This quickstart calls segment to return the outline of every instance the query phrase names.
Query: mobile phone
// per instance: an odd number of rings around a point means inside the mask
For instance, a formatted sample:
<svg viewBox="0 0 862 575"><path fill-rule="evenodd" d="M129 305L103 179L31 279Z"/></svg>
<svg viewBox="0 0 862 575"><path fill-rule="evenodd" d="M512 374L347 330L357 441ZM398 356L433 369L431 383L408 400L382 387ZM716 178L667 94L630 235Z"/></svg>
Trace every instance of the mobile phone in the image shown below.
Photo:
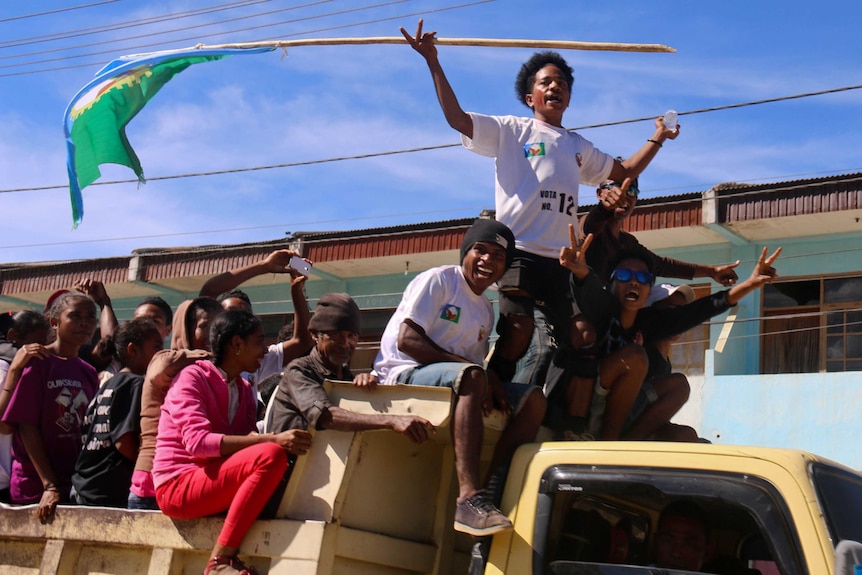
<svg viewBox="0 0 862 575"><path fill-rule="evenodd" d="M292 257L288 266L305 276L307 276L310 274L311 264L299 256L292 256Z"/></svg>

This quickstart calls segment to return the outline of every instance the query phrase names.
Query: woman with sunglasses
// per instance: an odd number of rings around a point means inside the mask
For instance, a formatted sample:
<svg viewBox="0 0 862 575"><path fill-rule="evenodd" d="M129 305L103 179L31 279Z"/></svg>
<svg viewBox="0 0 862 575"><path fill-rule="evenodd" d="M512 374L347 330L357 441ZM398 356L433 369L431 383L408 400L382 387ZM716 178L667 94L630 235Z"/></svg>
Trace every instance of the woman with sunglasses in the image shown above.
<svg viewBox="0 0 862 575"><path fill-rule="evenodd" d="M648 369L647 355L642 346L645 341L662 339L682 333L737 304L743 297L774 279L777 274L772 265L781 251L781 247L768 257L764 248L749 278L726 290L715 293L683 306L667 309L644 307L655 279L647 250L621 252L613 262L607 291L601 280L587 265L587 253L593 241L591 233L578 248L574 228L570 226L570 246L561 248L560 264L572 272L571 290L580 309L596 330L598 337L596 348L599 357L599 375L590 412L592 418L601 417L599 439L618 440Z"/></svg>

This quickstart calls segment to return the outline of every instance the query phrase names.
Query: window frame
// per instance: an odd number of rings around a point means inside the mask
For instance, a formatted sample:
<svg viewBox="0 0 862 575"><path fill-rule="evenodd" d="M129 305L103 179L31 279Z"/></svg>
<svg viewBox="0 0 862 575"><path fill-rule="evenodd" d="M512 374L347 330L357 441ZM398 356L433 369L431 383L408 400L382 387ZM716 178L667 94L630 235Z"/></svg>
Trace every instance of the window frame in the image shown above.
<svg viewBox="0 0 862 575"><path fill-rule="evenodd" d="M775 562L783 574L808 574L807 566L789 508L781 494L774 485L764 479L749 474L674 468L660 468L562 464L549 467L543 474L539 489L533 537L533 553L532 572L537 575L546 573L546 555L550 538L550 522L553 514L556 495L568 492L587 493L584 486L617 485L628 483L641 485L655 489L670 497L688 497L717 500L730 502L748 512L769 545Z"/></svg>

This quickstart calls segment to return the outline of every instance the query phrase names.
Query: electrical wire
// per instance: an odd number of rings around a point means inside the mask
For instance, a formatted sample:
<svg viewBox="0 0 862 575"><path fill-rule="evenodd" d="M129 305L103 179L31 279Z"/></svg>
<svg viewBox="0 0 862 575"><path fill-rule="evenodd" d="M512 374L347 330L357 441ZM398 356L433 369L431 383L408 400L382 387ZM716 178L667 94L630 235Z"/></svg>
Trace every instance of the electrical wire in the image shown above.
<svg viewBox="0 0 862 575"><path fill-rule="evenodd" d="M239 2L234 2L181 12L170 13L161 15L64 32L60 32L25 38L6 40L0 40L0 49L16 47L98 34L136 27L177 20L250 6L257 4L269 2L271 0L244 0ZM0 59L16 58L98 45L123 42L127 37L122 39L105 41L94 44L71 46L48 50L2 56ZM320 0L309 5L334 1L332 0Z"/></svg>
<svg viewBox="0 0 862 575"><path fill-rule="evenodd" d="M377 4L351 8L329 13L258 25L239 29L181 38L171 39L169 43L197 41L207 38L218 37L267 28L358 12L405 2L410 0L391 0ZM280 38L286 38L355 27L441 12L449 10L458 9L491 2L496 0L478 0L473 2L457 5L365 21L361 22L304 31L280 36ZM19 67L98 55L116 53L115 49L37 61L0 66L0 69ZM67 69L67 67L61 67L23 72L0 74L0 78L12 76ZM153 42L124 47L123 51L136 50L158 46L164 46L165 42ZM171 31L140 35L131 38L150 37ZM211 25L211 23L179 29L179 31Z"/></svg>
<svg viewBox="0 0 862 575"><path fill-rule="evenodd" d="M116 2L120 0L103 0L101 1L88 4L56 9L42 12L0 19L0 23L20 20L38 17L88 8Z"/></svg>
<svg viewBox="0 0 862 575"><path fill-rule="evenodd" d="M60 52L77 49L114 44L144 38L149 38L197 29L221 25L227 23L266 16L278 13L296 10L330 2L333 0L319 0L311 3L226 19L167 30L152 32L131 36L126 36L118 40L109 40L67 47L45 50L23 54L0 56L0 60L19 57ZM118 47L114 49L33 61L14 64L1 65L0 69L13 68L99 55L116 53ZM299 18L266 25L273 26L302 21L341 15L362 10L377 8L393 3L401 3L409 0L392 0L391 2L346 10L308 17ZM209 35L170 40L170 42L190 41L213 36L222 36L236 31L221 31ZM122 50L133 50L147 47L164 45L161 41L146 44L126 47Z"/></svg>
<svg viewBox="0 0 862 575"><path fill-rule="evenodd" d="M334 162L390 156L460 147L461 143L450 143L387 151L336 157L313 160L238 168L162 176L148 177L146 181L156 181L220 175L322 164ZM705 113L738 108L801 98L818 96L843 91L861 89L862 85L845 87L754 101L747 102L683 112L679 112L679 116L699 113ZM0 189L0 193L13 193L67 188L66 184L20 188ZM654 121L653 117L611 122L570 129L571 131L595 128L649 120ZM137 183L138 179L126 179L101 182L95 182L90 186L132 183ZM744 182L737 182L743 186ZM679 200L685 202L691 200ZM785 187L781 189L792 189Z"/></svg>

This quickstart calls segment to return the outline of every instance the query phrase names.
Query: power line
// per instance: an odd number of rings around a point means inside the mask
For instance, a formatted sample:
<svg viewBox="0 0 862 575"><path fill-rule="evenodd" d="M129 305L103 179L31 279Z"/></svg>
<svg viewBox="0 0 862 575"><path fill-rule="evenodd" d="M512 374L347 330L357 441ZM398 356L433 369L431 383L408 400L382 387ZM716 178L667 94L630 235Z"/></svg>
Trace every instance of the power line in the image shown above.
<svg viewBox="0 0 862 575"><path fill-rule="evenodd" d="M0 41L0 48L9 48L103 33L127 28L147 25L181 19L244 7L266 2L271 0L244 0L212 6L205 8L172 13L98 26L23 38ZM5 56L2 59L34 55L56 51L79 48L84 46L72 46L58 49ZM117 43L126 39L102 42L105 43ZM316 3L329 2L333 0L322 0Z"/></svg>
<svg viewBox="0 0 862 575"><path fill-rule="evenodd" d="M359 220L363 221L370 220L404 217L406 214L389 214L377 216L359 216L351 218L340 217L330 220L324 220L313 222L302 222L230 228L215 230L207 230L191 232L181 232L161 234L105 238L86 240L7 246L0 246L0 250L40 247L49 247L59 245L66 245L99 243L148 239L219 233L227 233L258 230L272 228L285 228L309 225L317 225ZM455 209L448 210L438 210L422 212L414 212L408 215L424 215L437 214L455 211ZM316 243L316 240L302 240L306 243ZM365 237L365 235L357 235L354 239ZM201 250L191 250L196 252Z"/></svg>
<svg viewBox="0 0 862 575"><path fill-rule="evenodd" d="M461 143L451 143L419 147L313 160L266 165L163 176L148 177L146 181L156 181L220 175L305 166L335 162L397 155L460 147ZM712 112L789 100L823 95L862 88L862 84L846 87L746 102L682 112L678 115L688 115ZM591 129L650 120L654 120L654 116L635 119L623 120L591 125L570 129L570 131ZM60 189L66 189L67 184L20 188L0 189L0 193L11 193ZM138 179L126 179L100 182L95 182L90 185L106 185L130 183L137 183Z"/></svg>
<svg viewBox="0 0 862 575"><path fill-rule="evenodd" d="M6 18L0 19L0 23L20 20L38 17L60 13L93 7L119 1L117 0L104 0L102 1L88 4L56 9L42 12Z"/></svg>
<svg viewBox="0 0 862 575"><path fill-rule="evenodd" d="M58 52L119 43L144 38L148 38L196 29L221 25L227 23L296 10L330 2L334 0L319 0L311 3L221 20L154 32L149 32L123 38L118 40L110 40L14 55L0 56L0 59L5 59ZM0 66L0 68L13 68L99 55L115 53L116 49L101 51L19 63ZM272 26L312 19L341 15L348 12L380 7L380 5L374 5L369 7L339 11L326 14L285 21L266 25ZM226 32L222 31L211 35L171 40L175 42L198 39L215 35L224 35L235 31ZM160 41L146 44L124 48L128 50L161 45ZM140 26L135 23L124 26L117 26L109 31ZM176 19L174 17L166 16L160 21ZM397 2L404 2L409 0L393 0ZM255 0L259 2L269 0ZM195 16L200 14L191 14Z"/></svg>
<svg viewBox="0 0 862 575"><path fill-rule="evenodd" d="M171 39L170 43L193 41L199 41L205 38L219 37L237 33L332 17L384 7L409 1L410 0L391 0L381 3L339 10L327 13L297 18L207 34ZM321 0L305 5L281 9L209 23L194 25L176 29L136 35L117 40L104 41L67 48L71 49L111 44L136 39L168 34L217 25L296 9L327 2L332 0ZM476 2L438 9L343 25L300 32L281 36L283 38L298 36L398 19L490 2L495 0L481 0ZM14 68L100 55L116 53L115 49L80 54L0 66L0 69ZM158 46L163 46L165 42L152 42L125 47L123 51L136 50ZM62 51L66 49L43 50L43 53Z"/></svg>

